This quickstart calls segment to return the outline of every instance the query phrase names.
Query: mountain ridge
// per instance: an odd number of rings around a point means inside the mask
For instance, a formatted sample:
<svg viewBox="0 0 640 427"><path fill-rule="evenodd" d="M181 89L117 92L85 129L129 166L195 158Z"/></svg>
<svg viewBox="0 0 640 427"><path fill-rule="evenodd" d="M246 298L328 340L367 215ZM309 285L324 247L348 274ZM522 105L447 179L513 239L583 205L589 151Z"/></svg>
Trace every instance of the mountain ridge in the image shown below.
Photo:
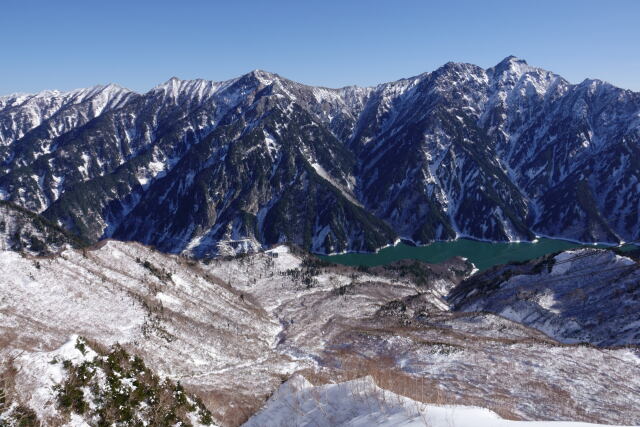
<svg viewBox="0 0 640 427"><path fill-rule="evenodd" d="M391 80L369 85L348 84L348 85L335 87L302 83L269 70L258 68L254 69L242 74L238 77L222 80L212 80L204 78L184 79L177 76L173 76L161 83L145 91L134 90L124 86L117 82L101 83L89 86L66 90L56 89L45 89L40 91L30 92L19 91L0 95L0 104L7 99L48 94L57 95L61 95L86 91L96 88L107 88L111 87L118 88L137 95L143 95L173 80L185 82L193 82L197 81L222 84L223 83L235 81L245 76L253 74L260 74L274 76L280 79L296 83L306 87L339 91L351 88L360 89L373 89L380 86L396 82L415 79L421 76L433 73L444 67L451 65L465 65L483 68L474 64L462 61L450 61L432 71L428 71L407 77L403 77L397 80ZM550 73L560 77L559 75L539 67L529 65L526 59L513 55L508 55L496 65L483 69L487 71L494 70L504 63L513 62L521 63L531 70L538 70ZM577 83L567 82L573 86L592 82L596 82L608 85L615 88L634 93L640 93L631 89L616 85L606 80L588 77Z"/></svg>
<svg viewBox="0 0 640 427"><path fill-rule="evenodd" d="M151 244L170 252L188 252L200 257L217 254L221 244L243 250L289 241L319 253L374 250L403 238L419 243L467 237L496 241L533 240L537 234L582 241L620 242L640 239L639 186L640 94L593 79L574 85L554 73L528 65L525 61L511 56L487 70L471 64L450 62L431 72L370 87L349 86L334 89L305 85L259 69L223 82L172 78L142 95L114 85L56 94L47 102L44 95L23 96L23 104L0 97L0 199L12 201L94 241L111 237Z"/></svg>

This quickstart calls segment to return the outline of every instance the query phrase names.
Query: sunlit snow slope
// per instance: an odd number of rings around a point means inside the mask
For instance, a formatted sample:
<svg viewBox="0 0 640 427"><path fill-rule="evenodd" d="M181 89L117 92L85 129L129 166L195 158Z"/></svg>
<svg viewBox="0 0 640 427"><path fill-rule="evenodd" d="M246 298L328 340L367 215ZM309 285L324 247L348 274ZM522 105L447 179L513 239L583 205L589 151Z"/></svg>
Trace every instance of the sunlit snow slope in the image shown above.
<svg viewBox="0 0 640 427"><path fill-rule="evenodd" d="M301 376L295 376L279 388L267 403L265 408L243 425L247 427L256 427L269 425L280 426L304 426L329 427L334 426L365 427L369 426L398 427L581 427L595 426L599 424L577 422L529 421L513 421L503 419L493 412L482 408L450 405L433 405L425 404L380 388L375 383L371 377L367 377L346 382L315 387Z"/></svg>
<svg viewBox="0 0 640 427"><path fill-rule="evenodd" d="M85 337L92 346L108 348L117 342L132 354L140 356L154 373L181 383L188 391L200 396L220 425L239 425L257 412L282 382L298 372L321 384L371 376L380 387L420 402L485 407L505 417L523 420L563 420L631 425L640 423L640 361L636 347L612 348L565 344L562 334L556 336L532 320L535 316L510 317L489 312L461 312L452 310L450 293L470 288L472 266L458 258L437 266L408 261L390 266L362 269L331 265L282 245L266 252L203 262L158 252L139 244L108 241L98 247L81 250L67 249L57 256L37 257L10 251L0 252L0 362L3 373L15 368L16 397L22 402L42 409L41 382L34 381L30 368L19 370L20 360L45 359L76 335ZM637 326L614 316L609 332L623 338L633 337ZM622 265L631 266L630 262L598 252L601 263L589 263L595 272ZM597 311L587 310L577 322L586 331L584 337L594 336L588 325L599 318ZM576 255L570 251L548 265L554 278L563 275L561 260ZM564 293L560 293L549 307L562 319ZM624 276L612 277L610 298L616 299L618 285L627 286ZM55 417L55 405L38 411L43 416ZM637 291L627 287L626 299L637 300ZM478 284L477 290L491 302L491 295ZM621 314L625 307L618 299Z"/></svg>

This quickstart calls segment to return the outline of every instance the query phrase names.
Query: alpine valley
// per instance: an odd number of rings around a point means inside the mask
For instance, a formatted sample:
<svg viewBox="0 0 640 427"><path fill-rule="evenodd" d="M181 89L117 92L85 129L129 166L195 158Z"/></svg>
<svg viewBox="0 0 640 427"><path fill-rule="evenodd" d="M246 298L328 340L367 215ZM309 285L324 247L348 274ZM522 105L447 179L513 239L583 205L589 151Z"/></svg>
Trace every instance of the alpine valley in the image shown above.
<svg viewBox="0 0 640 427"><path fill-rule="evenodd" d="M225 82L171 79L142 95L112 84L67 92L48 91L30 95L11 95L0 98L0 198L27 209L93 243L104 238L139 241L170 253L184 253L199 257L255 250L285 241L314 252L327 254L348 251L374 251L401 238L421 244L464 237L495 241L532 240L538 235L588 242L634 241L640 238L640 95L594 79L573 85L556 74L532 66L513 56L488 69L461 63L448 63L435 71L374 87L330 89L308 86L259 70Z"/></svg>
<svg viewBox="0 0 640 427"><path fill-rule="evenodd" d="M511 56L490 69L450 62L436 71L374 87L330 89L303 85L261 70L224 82L170 80L142 95L111 84L63 93L55 91L0 97L0 427L53 426L208 426L592 427L598 425L640 425L640 247L616 244L640 240L640 95L594 79L575 84ZM422 244L438 256L422 261L397 255L411 246L399 242ZM388 263L338 262L385 255ZM583 245L575 242L601 242L615 245Z"/></svg>

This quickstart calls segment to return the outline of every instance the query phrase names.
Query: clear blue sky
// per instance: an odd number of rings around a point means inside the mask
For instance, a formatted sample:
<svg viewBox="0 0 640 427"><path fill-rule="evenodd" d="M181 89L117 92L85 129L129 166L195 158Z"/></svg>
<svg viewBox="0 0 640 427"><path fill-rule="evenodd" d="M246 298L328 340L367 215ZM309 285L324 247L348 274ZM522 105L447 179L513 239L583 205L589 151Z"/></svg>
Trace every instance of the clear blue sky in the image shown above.
<svg viewBox="0 0 640 427"><path fill-rule="evenodd" d="M260 68L304 83L336 87L352 84L370 85L433 70L448 61L463 61L489 67L511 54L526 59L530 64L555 71L575 83L589 77L602 79L622 87L640 91L640 0L430 1L422 0L352 1L346 0L296 1L96 0L3 0L0 9L0 94L48 89L67 89L114 82L138 91L145 91L171 77L223 80Z"/></svg>

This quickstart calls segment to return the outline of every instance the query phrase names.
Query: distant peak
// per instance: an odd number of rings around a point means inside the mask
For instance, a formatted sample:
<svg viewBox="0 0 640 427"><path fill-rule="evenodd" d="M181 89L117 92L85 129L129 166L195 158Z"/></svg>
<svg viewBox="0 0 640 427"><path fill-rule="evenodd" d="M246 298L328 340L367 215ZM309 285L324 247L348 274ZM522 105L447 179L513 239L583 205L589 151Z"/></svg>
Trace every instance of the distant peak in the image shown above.
<svg viewBox="0 0 640 427"><path fill-rule="evenodd" d="M151 89L151 91L159 91L176 90L182 81L182 80L177 77L173 76L173 77Z"/></svg>
<svg viewBox="0 0 640 427"><path fill-rule="evenodd" d="M101 87L104 89L102 90L117 91L132 91L116 83L109 83Z"/></svg>
<svg viewBox="0 0 640 427"><path fill-rule="evenodd" d="M273 73L263 70L259 69L255 69L245 75L246 76L258 80L261 84L268 85L270 84L279 77L277 74Z"/></svg>
<svg viewBox="0 0 640 427"><path fill-rule="evenodd" d="M163 83L157 86L160 87L164 87L171 86L177 84L178 84L183 81L179 78L175 76L173 76Z"/></svg>
<svg viewBox="0 0 640 427"><path fill-rule="evenodd" d="M513 55L509 55L501 61L498 65L503 64L509 64L516 63L528 65L526 61L526 60L517 57Z"/></svg>
<svg viewBox="0 0 640 427"><path fill-rule="evenodd" d="M445 78L451 78L454 76L461 74L468 74L470 73L475 74L483 71L481 68L473 64L462 62L455 62L451 61L446 63L437 69L432 73L424 73L416 77L431 75L438 77L441 76L445 76Z"/></svg>
<svg viewBox="0 0 640 427"><path fill-rule="evenodd" d="M436 71L444 69L465 69L478 68L478 66L477 65L462 61L449 61L434 71ZM422 73L424 74L428 74L428 72L426 73Z"/></svg>
<svg viewBox="0 0 640 427"><path fill-rule="evenodd" d="M526 73L536 69L533 67L529 66L526 60L510 55L505 58L495 66L486 71L492 72L494 76L505 76L509 75L514 76L517 78Z"/></svg>
<svg viewBox="0 0 640 427"><path fill-rule="evenodd" d="M271 73L271 72L260 69L254 69L248 74L259 76L275 76L275 73Z"/></svg>

